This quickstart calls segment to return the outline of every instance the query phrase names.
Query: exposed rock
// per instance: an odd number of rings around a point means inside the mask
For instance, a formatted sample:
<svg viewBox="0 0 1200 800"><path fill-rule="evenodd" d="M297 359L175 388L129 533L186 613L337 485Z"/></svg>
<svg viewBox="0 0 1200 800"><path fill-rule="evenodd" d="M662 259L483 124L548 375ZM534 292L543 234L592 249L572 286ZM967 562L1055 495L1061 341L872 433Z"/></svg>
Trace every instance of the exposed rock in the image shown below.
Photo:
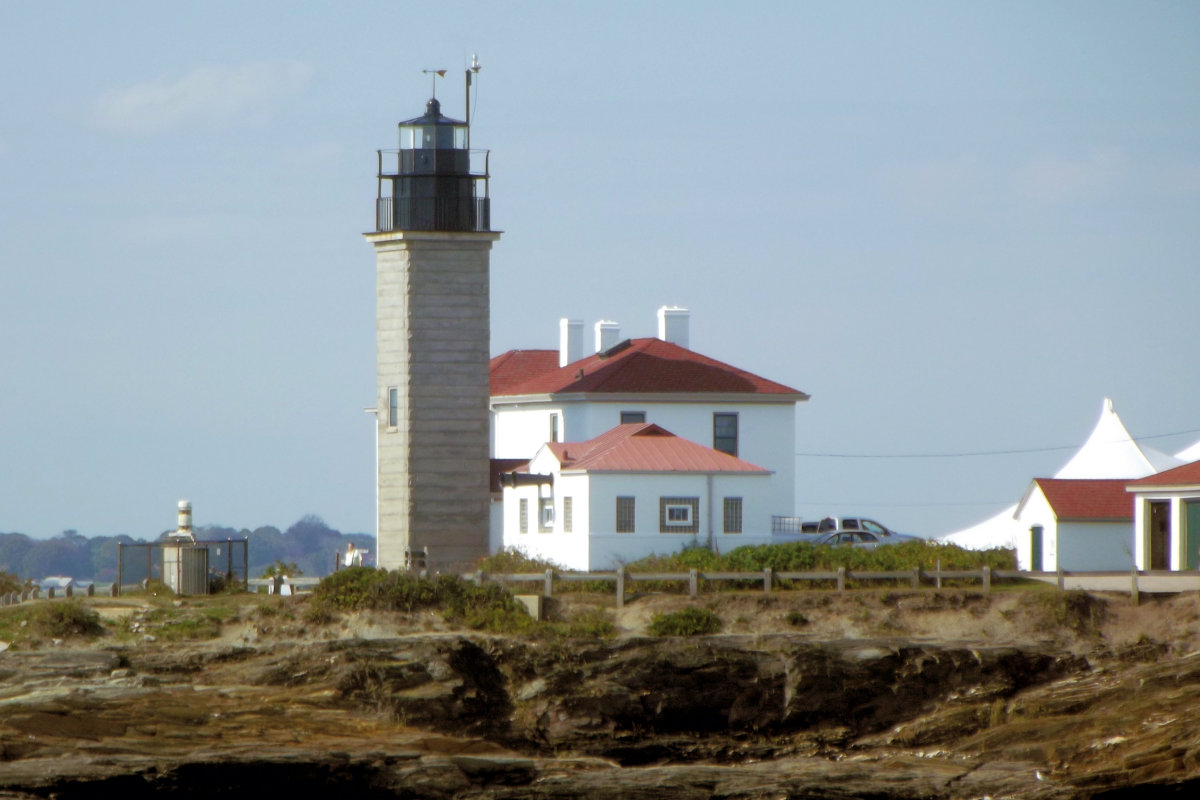
<svg viewBox="0 0 1200 800"><path fill-rule="evenodd" d="M1046 645L931 643L882 639L821 642L798 634L669 639L633 638L604 642L518 640L445 632L388 638L263 642L257 646L136 644L110 649L10 650L0 654L0 798L201 797L296 793L299 786L361 798L939 798L1058 798L1192 796L1200 787L1200 655L1146 641L1108 650L1098 641L1087 657Z"/></svg>

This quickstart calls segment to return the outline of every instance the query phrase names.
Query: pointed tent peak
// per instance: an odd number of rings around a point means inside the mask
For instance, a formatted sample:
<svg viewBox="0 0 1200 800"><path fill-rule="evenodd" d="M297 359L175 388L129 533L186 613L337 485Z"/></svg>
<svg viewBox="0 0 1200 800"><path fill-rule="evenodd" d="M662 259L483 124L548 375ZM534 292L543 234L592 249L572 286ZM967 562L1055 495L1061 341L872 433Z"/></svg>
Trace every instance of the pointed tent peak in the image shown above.
<svg viewBox="0 0 1200 800"><path fill-rule="evenodd" d="M1186 463L1192 462L1200 460L1200 441L1197 441L1196 443L1180 451L1174 455L1175 458Z"/></svg>
<svg viewBox="0 0 1200 800"><path fill-rule="evenodd" d="M1100 417L1088 439L1069 461L1055 474L1054 478L1071 479L1141 478L1180 464L1179 460L1151 448L1138 445L1120 419L1110 398L1104 398Z"/></svg>

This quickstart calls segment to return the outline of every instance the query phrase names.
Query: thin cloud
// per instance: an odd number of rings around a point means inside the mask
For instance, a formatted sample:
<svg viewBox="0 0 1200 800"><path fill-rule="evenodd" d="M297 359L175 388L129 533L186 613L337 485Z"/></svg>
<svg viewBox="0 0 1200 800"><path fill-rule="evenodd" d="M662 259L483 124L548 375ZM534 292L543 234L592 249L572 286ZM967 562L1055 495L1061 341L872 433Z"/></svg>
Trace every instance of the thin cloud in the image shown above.
<svg viewBox="0 0 1200 800"><path fill-rule="evenodd" d="M312 77L313 68L301 61L255 63L230 67L216 66L200 67L173 81L153 81L106 91L95 101L91 110L91 120L96 127L116 134L151 135L195 124L218 127L260 124L268 119L282 101L303 91Z"/></svg>
<svg viewBox="0 0 1200 800"><path fill-rule="evenodd" d="M1113 148L1094 148L1081 158L1044 157L1030 161L1015 172L1014 183L1018 193L1038 203L1046 205L1059 205L1091 200L1107 195L1127 173L1127 160L1120 150Z"/></svg>
<svg viewBox="0 0 1200 800"><path fill-rule="evenodd" d="M949 159L917 161L891 165L882 170L881 183L885 191L908 210L925 215L956 212L978 196L982 179L979 166L973 158L957 157Z"/></svg>

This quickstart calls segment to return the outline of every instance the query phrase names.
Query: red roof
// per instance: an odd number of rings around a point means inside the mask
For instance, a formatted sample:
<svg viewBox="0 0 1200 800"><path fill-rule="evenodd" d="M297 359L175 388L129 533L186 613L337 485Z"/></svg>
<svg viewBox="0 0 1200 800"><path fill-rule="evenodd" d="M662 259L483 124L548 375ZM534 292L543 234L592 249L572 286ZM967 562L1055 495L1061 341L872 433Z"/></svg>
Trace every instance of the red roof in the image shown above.
<svg viewBox="0 0 1200 800"><path fill-rule="evenodd" d="M1061 479L1039 478L1034 480L1041 489L1058 520L1108 520L1119 521L1132 520L1134 510L1133 499L1125 489L1128 479Z"/></svg>
<svg viewBox="0 0 1200 800"><path fill-rule="evenodd" d="M586 442L568 443L551 443L547 445L560 463L563 470L576 470L592 472L676 472L770 474L770 471L730 455L676 436L652 422L620 425Z"/></svg>
<svg viewBox="0 0 1200 800"><path fill-rule="evenodd" d="M658 393L698 392L793 396L799 399L808 399L804 393L657 338L627 340L606 351L586 357L561 368L557 366L557 351L510 351L491 360L491 392L493 396L577 393Z"/></svg>
<svg viewBox="0 0 1200 800"><path fill-rule="evenodd" d="M490 394L495 395L516 394L510 389L534 378L559 369L559 352L552 350L510 350L491 359L489 367L490 385Z"/></svg>
<svg viewBox="0 0 1200 800"><path fill-rule="evenodd" d="M1140 489L1144 487L1167 487L1200 485L1200 461L1195 461L1190 463L1161 472L1147 477L1132 481L1125 481L1128 486Z"/></svg>

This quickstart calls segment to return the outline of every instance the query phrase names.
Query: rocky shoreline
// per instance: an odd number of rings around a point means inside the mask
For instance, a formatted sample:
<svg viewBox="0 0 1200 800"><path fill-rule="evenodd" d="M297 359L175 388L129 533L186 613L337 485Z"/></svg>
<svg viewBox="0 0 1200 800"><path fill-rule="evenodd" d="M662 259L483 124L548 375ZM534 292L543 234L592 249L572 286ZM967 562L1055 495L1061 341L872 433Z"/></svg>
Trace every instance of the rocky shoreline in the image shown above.
<svg viewBox="0 0 1200 800"><path fill-rule="evenodd" d="M244 796L250 792L349 791L356 797L471 798L1092 798L1195 796L1200 782L1200 655L1186 641L1118 640L1111 633L1069 642L923 641L920 637L820 638L805 633L764 632L691 638L654 638L631 634L612 640L517 639L444 631L404 633L405 620L374 621L373 636L345 624L328 632L230 636L207 643L124 642L11 649L0 656L0 797ZM1195 608L1182 599L1171 612L1181 619Z"/></svg>

